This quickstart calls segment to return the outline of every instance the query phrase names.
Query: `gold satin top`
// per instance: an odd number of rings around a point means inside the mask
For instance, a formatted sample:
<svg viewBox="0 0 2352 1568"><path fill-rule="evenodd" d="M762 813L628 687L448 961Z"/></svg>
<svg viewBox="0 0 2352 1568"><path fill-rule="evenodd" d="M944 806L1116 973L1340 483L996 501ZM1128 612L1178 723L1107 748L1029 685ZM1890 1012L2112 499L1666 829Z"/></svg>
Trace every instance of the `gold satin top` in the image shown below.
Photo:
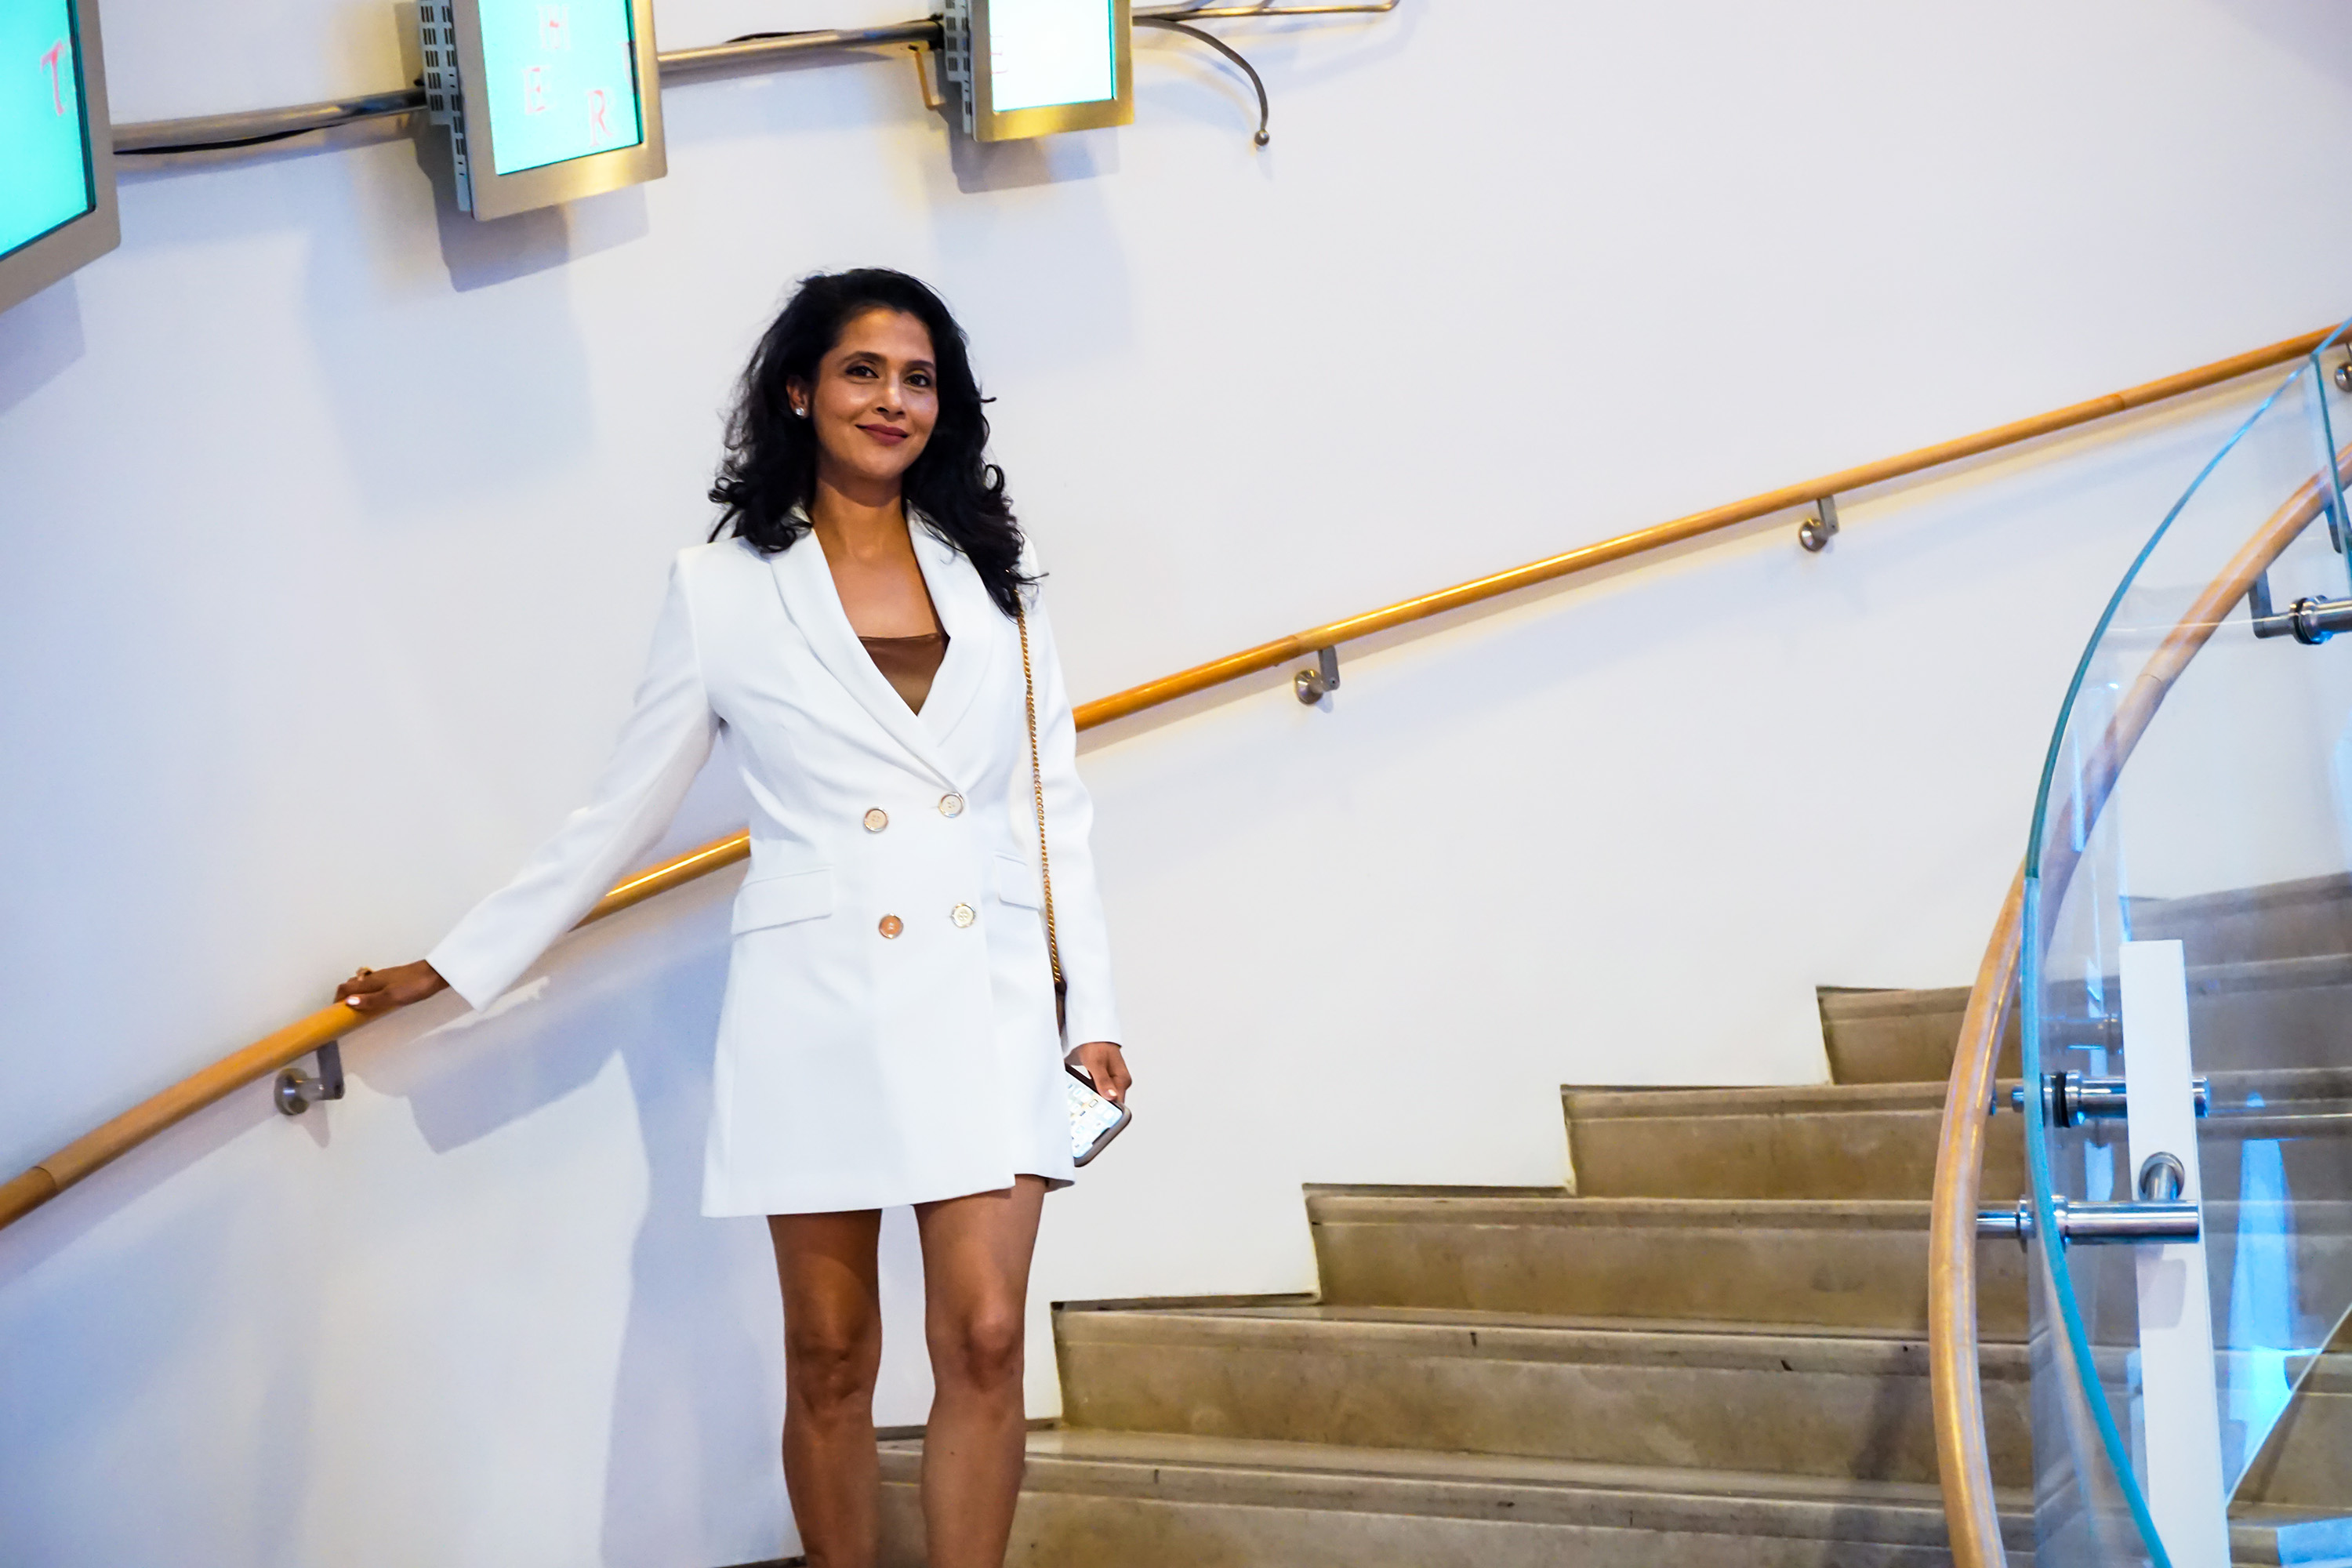
<svg viewBox="0 0 2352 1568"><path fill-rule="evenodd" d="M892 637L860 637L860 641L872 661L912 711L919 713L948 648L949 637L943 630L920 636Z"/></svg>

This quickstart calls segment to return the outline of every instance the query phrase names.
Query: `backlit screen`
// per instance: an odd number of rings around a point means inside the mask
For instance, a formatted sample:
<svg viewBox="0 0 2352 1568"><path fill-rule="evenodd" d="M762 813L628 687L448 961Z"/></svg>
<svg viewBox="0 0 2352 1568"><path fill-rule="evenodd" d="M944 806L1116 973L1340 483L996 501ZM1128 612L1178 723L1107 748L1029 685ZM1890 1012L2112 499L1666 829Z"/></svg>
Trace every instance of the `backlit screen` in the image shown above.
<svg viewBox="0 0 2352 1568"><path fill-rule="evenodd" d="M504 175L639 143L643 141L629 0L480 0L479 9L495 174Z"/></svg>
<svg viewBox="0 0 2352 1568"><path fill-rule="evenodd" d="M95 208L82 110L79 68L71 0L0 0L0 255L5 255Z"/></svg>
<svg viewBox="0 0 2352 1568"><path fill-rule="evenodd" d="M1112 0L990 0L988 17L992 108L996 112L1107 100L1118 95Z"/></svg>

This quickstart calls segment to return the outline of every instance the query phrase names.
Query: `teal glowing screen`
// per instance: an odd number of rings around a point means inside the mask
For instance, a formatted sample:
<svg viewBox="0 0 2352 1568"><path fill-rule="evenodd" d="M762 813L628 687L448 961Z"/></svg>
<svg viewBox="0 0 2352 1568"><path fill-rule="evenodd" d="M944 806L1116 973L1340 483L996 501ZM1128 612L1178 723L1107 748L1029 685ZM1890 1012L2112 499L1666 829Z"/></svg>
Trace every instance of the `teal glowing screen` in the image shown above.
<svg viewBox="0 0 2352 1568"><path fill-rule="evenodd" d="M637 144L643 141L630 0L478 0L495 174L503 175Z"/></svg>
<svg viewBox="0 0 2352 1568"><path fill-rule="evenodd" d="M80 69L71 0L0 0L0 256L11 252L95 208L80 93Z"/></svg>

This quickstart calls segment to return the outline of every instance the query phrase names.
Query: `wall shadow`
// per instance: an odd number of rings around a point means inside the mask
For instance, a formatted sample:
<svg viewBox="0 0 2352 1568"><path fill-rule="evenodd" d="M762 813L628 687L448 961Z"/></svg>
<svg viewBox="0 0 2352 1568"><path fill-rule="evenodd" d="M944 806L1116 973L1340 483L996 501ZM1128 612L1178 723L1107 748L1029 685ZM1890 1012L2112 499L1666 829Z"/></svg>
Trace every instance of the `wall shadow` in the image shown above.
<svg viewBox="0 0 2352 1568"><path fill-rule="evenodd" d="M714 1041L728 960L727 918L736 878L713 879L573 935L550 962L490 1010L446 1021L394 1049L352 1064L374 1089L405 1098L425 1141L438 1152L480 1139L586 1086L614 1055L623 1062L637 1113L646 1182L645 1212L632 1247L629 1304L614 1376L604 1500L603 1564L658 1566L784 1549L789 1526L775 1446L782 1415L781 1323L765 1226L757 1219L706 1220L698 1205ZM739 1539L747 1510L762 1521L756 1542Z"/></svg>
<svg viewBox="0 0 2352 1568"><path fill-rule="evenodd" d="M76 282L68 277L0 314L0 415L8 412L48 384L86 354L86 342Z"/></svg>
<svg viewBox="0 0 2352 1568"><path fill-rule="evenodd" d="M643 186L634 185L497 219L483 220L458 207L451 141L446 129L413 116L415 160L431 184L439 250L452 289L461 293L562 267L572 261L646 237L651 232Z"/></svg>

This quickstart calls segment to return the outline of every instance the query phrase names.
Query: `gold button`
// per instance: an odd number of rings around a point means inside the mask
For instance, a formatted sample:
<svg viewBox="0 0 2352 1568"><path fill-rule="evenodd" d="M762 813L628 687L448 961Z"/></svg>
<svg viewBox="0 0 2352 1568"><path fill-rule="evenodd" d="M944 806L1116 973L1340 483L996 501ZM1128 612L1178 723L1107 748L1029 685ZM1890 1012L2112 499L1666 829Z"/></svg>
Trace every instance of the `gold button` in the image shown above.
<svg viewBox="0 0 2352 1568"><path fill-rule="evenodd" d="M938 807L942 816L952 818L960 816L964 808L963 797L959 794L951 793L941 797Z"/></svg>
<svg viewBox="0 0 2352 1568"><path fill-rule="evenodd" d="M881 807L869 808L864 815L863 825L867 832L877 833L885 829L888 823L888 816Z"/></svg>
<svg viewBox="0 0 2352 1568"><path fill-rule="evenodd" d="M950 911L951 921L959 928L968 928L974 922L977 917L976 912L971 905L961 902L953 906Z"/></svg>
<svg viewBox="0 0 2352 1568"><path fill-rule="evenodd" d="M878 924L877 929L881 936L886 939L894 939L900 935L904 928L900 919L894 914L883 916Z"/></svg>

